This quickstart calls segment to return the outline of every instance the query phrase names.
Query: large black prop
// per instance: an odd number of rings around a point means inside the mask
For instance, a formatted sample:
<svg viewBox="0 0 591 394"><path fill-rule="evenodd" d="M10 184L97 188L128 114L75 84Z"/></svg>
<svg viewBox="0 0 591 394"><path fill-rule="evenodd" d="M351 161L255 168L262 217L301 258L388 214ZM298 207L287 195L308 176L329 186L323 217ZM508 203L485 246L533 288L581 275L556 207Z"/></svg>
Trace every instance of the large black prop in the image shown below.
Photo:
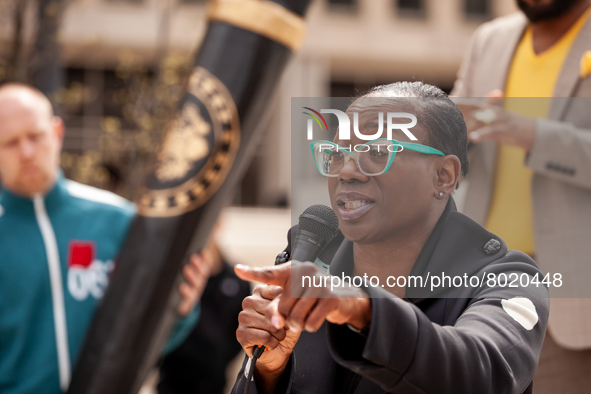
<svg viewBox="0 0 591 394"><path fill-rule="evenodd" d="M96 314L76 365L68 394L125 394L137 392L150 369L155 363L177 317L179 273L191 253L203 248L221 209L232 196L232 192L246 169L261 133L260 119L292 51L300 44L304 33L303 16L310 0L218 0L209 4L209 25L176 119L168 129L153 172L138 204L138 212L122 249L112 281Z"/></svg>

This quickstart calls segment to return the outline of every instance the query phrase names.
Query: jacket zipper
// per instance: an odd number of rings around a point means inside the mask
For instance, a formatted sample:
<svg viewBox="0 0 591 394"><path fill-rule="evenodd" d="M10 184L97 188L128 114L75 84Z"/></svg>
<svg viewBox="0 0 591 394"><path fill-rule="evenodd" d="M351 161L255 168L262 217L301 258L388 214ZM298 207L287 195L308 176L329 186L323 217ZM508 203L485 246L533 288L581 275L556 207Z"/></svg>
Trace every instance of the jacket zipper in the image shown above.
<svg viewBox="0 0 591 394"><path fill-rule="evenodd" d="M33 200L36 219L41 232L46 252L50 278L55 332L58 361L60 388L65 392L68 388L71 376L71 370L66 320L64 294L60 261L56 237L45 207L43 196L37 194Z"/></svg>

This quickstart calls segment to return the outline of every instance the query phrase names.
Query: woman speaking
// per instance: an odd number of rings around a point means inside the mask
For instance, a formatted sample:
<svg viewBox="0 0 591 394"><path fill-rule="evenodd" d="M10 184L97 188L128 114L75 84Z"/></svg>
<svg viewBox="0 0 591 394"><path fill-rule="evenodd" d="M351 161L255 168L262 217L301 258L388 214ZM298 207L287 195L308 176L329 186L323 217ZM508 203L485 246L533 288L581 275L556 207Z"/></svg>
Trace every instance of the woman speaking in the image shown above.
<svg viewBox="0 0 591 394"><path fill-rule="evenodd" d="M248 356L238 377L233 392L244 393L253 352L261 344L266 348L258 360L249 389L253 393L491 393L530 393L547 323L549 307L548 290L534 261L523 253L508 249L502 240L456 210L452 195L462 173L467 172L467 144L466 127L461 112L440 89L421 83L396 83L375 88L351 104L346 112L352 121L356 112L359 132L365 135L376 135L378 113L404 112L416 115L417 125L411 131L418 140L412 142L402 133L389 139L360 140L357 133L349 140L320 141L312 144L312 155L319 172L327 177L330 200L344 238L337 237L339 244L330 257L329 273L310 262L294 262L266 268L235 267L242 279L263 282L243 303L237 337Z"/></svg>

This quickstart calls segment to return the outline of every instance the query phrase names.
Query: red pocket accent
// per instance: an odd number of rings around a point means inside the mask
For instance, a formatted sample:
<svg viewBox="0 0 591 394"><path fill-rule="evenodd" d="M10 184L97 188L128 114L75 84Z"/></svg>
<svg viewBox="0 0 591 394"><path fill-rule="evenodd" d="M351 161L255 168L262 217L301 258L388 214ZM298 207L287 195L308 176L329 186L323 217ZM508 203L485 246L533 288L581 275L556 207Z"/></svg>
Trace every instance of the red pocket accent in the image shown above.
<svg viewBox="0 0 591 394"><path fill-rule="evenodd" d="M94 259L95 251L95 246L93 242L89 241L71 241L69 247L70 245L68 264L69 267L76 266L83 267L87 267L91 264Z"/></svg>

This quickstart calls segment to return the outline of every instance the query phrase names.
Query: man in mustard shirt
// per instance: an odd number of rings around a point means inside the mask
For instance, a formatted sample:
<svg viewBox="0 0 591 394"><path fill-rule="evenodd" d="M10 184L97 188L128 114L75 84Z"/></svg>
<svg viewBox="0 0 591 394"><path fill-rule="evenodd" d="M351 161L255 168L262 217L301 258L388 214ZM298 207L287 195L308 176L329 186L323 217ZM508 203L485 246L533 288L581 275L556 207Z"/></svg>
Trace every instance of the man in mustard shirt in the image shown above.
<svg viewBox="0 0 591 394"><path fill-rule="evenodd" d="M550 288L552 299L548 331L534 383L535 393L584 393L591 385L591 258L587 247L591 239L591 102L583 97L591 97L591 82L581 64L591 47L590 0L516 0L522 12L493 20L481 26L474 35L463 62L452 94L457 97L467 122L471 146L469 154L470 174L460 185L459 198L464 197L462 211L505 240L509 248L521 250L533 256L544 273L561 274L565 283L560 289ZM487 97L478 103L464 101L461 97Z"/></svg>

